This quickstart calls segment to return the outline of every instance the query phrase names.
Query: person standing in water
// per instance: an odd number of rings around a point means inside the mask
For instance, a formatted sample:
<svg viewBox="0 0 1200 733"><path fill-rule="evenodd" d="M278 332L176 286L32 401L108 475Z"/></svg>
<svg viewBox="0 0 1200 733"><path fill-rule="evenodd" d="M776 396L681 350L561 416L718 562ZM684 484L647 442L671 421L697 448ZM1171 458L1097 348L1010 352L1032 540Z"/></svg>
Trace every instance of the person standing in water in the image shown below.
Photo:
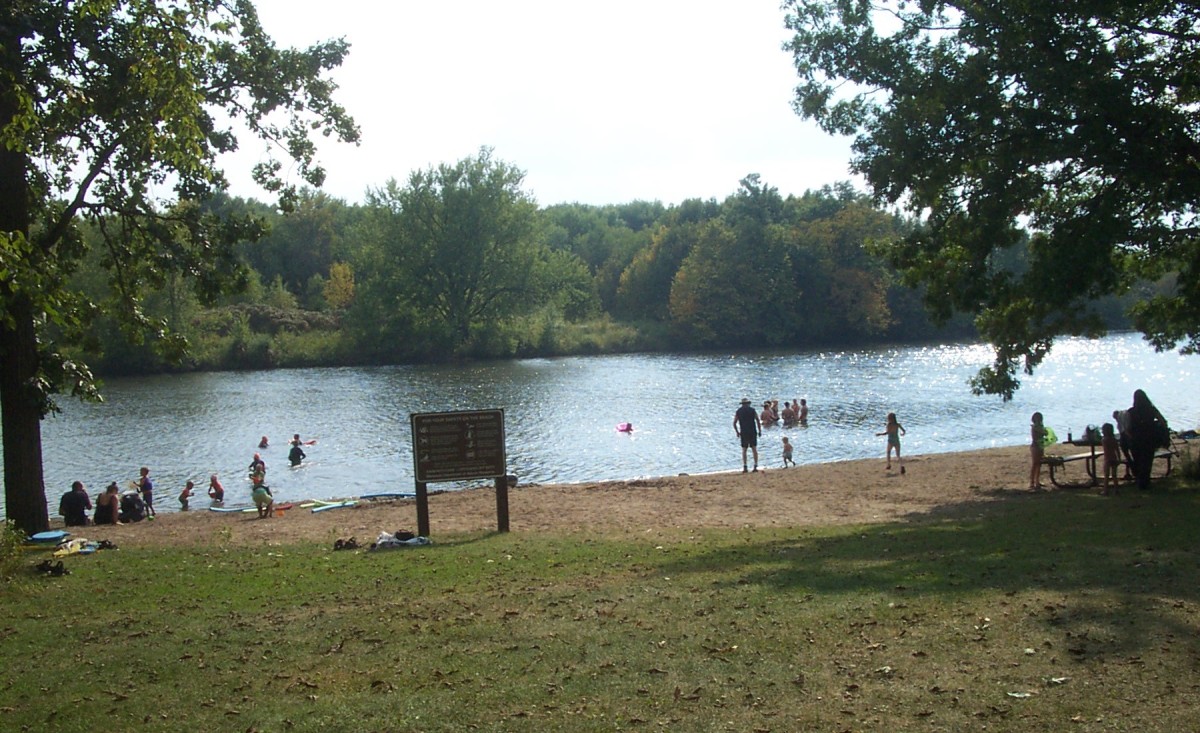
<svg viewBox="0 0 1200 733"><path fill-rule="evenodd" d="M180 510L185 511L189 510L189 500L193 494L194 482L188 479L183 490L179 495L178 499L181 505Z"/></svg>
<svg viewBox="0 0 1200 733"><path fill-rule="evenodd" d="M212 501L218 503L223 502L225 492L223 486L219 480L217 474L212 474L210 478L210 484L208 490L208 495Z"/></svg>
<svg viewBox="0 0 1200 733"><path fill-rule="evenodd" d="M306 455L301 447L299 442L293 442L289 452L289 461L291 466L295 467L300 465Z"/></svg>
<svg viewBox="0 0 1200 733"><path fill-rule="evenodd" d="M266 465L260 454L256 452L251 462L248 467L250 477L254 485L265 483L266 469Z"/></svg>

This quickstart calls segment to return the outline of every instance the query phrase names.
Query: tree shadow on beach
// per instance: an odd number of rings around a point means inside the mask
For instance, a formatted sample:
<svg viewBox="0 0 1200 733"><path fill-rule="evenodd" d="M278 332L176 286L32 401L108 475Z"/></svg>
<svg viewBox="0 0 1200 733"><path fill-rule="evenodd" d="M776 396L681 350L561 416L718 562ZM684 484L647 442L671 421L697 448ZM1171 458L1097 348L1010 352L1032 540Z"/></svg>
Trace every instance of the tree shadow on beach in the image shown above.
<svg viewBox="0 0 1200 733"><path fill-rule="evenodd" d="M1200 566L1196 528L1200 523L1200 492L1191 489L1142 493L1131 489L1114 498L1079 492L1025 493L1005 501L984 500L940 508L891 523L850 528L796 529L794 536L760 542L733 543L722 541L658 568L673 577L723 572L715 587L752 584L798 595L876 593L899 600L926 597L971 599L980 593L1023 594L1046 598L1045 623L1086 637L1090 630L1104 628L1110 651L1133 655L1164 638L1195 639L1198 631L1191 608L1200 600Z"/></svg>

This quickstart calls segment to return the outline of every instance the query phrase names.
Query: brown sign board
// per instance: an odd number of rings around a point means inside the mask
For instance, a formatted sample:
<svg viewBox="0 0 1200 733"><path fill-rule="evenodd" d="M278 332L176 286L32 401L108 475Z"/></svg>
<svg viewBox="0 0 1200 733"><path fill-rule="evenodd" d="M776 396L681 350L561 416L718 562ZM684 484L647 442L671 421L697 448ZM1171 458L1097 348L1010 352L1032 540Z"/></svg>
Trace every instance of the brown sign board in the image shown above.
<svg viewBox="0 0 1200 733"><path fill-rule="evenodd" d="M506 474L506 455L503 410L481 410L432 413L415 413L411 415L415 480L421 483L426 483L502 477Z"/></svg>

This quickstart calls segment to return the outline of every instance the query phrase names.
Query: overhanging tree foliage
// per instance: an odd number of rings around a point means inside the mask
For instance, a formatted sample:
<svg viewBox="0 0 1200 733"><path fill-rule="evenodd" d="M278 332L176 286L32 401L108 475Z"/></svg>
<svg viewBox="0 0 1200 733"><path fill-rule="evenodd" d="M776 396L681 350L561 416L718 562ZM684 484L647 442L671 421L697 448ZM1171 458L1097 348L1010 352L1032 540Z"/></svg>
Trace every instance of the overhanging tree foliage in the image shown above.
<svg viewBox="0 0 1200 733"><path fill-rule="evenodd" d="M177 349L182 345L142 313L140 302L146 287L161 287L170 274L182 274L208 299L242 273L233 255L233 243L259 234L254 221L218 217L194 204L225 185L217 157L237 147L232 125L240 124L296 162L296 182L286 181L275 158L255 168L255 180L287 201L295 196L294 185L319 185L323 177L310 136L316 132L346 141L357 140L358 128L331 96L335 87L324 74L341 63L349 47L342 41L326 42L305 50L279 49L261 28L253 4L242 0L84 0L10 0L0 10L0 280L0 407L2 411L6 512L25 531L45 530L48 520L42 476L40 421L53 407L52 395L61 390L95 396L89 370L60 356L50 338L78 337L101 305L120 316L132 337L149 332L164 348ZM97 304L67 285L69 276L87 254L87 240L76 232L79 221L88 220L101 235L112 300ZM171 191L176 204L157 200Z"/></svg>
<svg viewBox="0 0 1200 733"><path fill-rule="evenodd" d="M996 362L975 378L975 390L1010 397L1019 386L1018 367L1031 374L1060 334L1099 334L1103 325L1091 302L1102 295L1125 292L1136 282L1174 276L1173 289L1141 300L1133 308L1134 321L1156 347L1200 351L1200 248L1196 218L1200 192L1200 8L1188 2L1110 0L1064 3L1024 0L974 2L847 0L786 0L787 27L796 33L789 45L800 77L794 108L830 132L855 136L853 165L882 200L901 204L924 218L924 226L885 250L893 264L903 269L910 284L925 284L927 307L943 321L956 311L974 314L978 328L995 346ZM1029 266L1020 271L1004 266L1004 250L1028 244Z"/></svg>

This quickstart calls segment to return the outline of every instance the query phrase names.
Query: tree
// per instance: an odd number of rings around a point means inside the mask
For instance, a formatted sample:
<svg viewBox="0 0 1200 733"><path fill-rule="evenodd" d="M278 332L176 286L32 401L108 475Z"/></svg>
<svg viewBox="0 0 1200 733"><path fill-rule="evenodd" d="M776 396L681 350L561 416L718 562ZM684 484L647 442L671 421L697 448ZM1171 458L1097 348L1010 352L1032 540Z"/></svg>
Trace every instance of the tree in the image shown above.
<svg viewBox="0 0 1200 733"><path fill-rule="evenodd" d="M359 272L370 272L376 282L367 288L368 300L384 311L373 316L381 324L389 317L387 311L401 310L440 333L440 343L451 352L467 344L473 328L533 309L544 295L537 286L537 271L544 260L545 248L538 238L539 223L536 204L521 188L524 172L493 157L486 147L475 156L453 164L411 173L407 186L401 187L394 180L368 194L368 202L380 219L366 236L374 238L374 258Z"/></svg>
<svg viewBox="0 0 1200 733"><path fill-rule="evenodd" d="M354 301L355 293L354 272L352 266L343 262L335 262L330 265L328 279L323 286L323 296L329 307L336 311L342 311Z"/></svg>
<svg viewBox="0 0 1200 733"><path fill-rule="evenodd" d="M335 86L324 74L341 63L349 47L340 39L301 50L277 48L261 27L252 4L243 0L78 0L12 0L0 8L0 202L0 385L7 517L29 532L48 526L41 462L40 420L54 408L53 395L61 391L96 397L88 367L62 358L49 336L69 339L84 333L99 305L68 285L68 278L89 252L77 226L83 220L100 231L111 299L109 305L135 340L148 332L160 348L178 353L183 343L141 311L145 291L162 287L172 272L184 275L206 302L246 274L235 258L233 244L262 233L253 220L217 216L196 203L226 185L217 157L236 148L235 123L294 158L300 183L319 186L323 176L310 135L317 132L353 142L359 133L350 117L331 99ZM281 177L282 164L272 158L255 168L256 181L289 203L297 185ZM158 201L171 191L178 200L171 205Z"/></svg>
<svg viewBox="0 0 1200 733"><path fill-rule="evenodd" d="M1061 334L1097 335L1104 327L1092 301L1173 272L1174 289L1139 301L1133 308L1135 323L1156 347L1200 351L1200 247L1196 222L1200 197L1200 120L1195 111L1200 92L1200 11L1193 3L1145 0L1062 3L1021 0L982 2L880 0L786 0L788 28L796 32L789 44L800 78L794 108L833 134L855 135L853 167L866 178L876 196L923 216L923 225L886 250L911 285L924 284L926 306L943 323L955 311L974 314L979 331L995 345L995 363L975 377L974 390L1010 397L1019 386L1018 367L1031 374ZM1005 250L1022 245L1029 238L1029 266L1020 273L1003 265Z"/></svg>

